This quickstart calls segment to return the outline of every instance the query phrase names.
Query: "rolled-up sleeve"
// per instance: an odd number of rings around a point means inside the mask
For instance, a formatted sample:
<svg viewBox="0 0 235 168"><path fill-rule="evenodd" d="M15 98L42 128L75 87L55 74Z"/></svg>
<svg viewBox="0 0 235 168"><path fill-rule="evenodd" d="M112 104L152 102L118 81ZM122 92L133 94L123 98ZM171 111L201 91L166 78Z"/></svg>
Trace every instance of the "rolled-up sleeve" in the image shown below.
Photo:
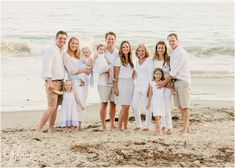
<svg viewBox="0 0 235 168"><path fill-rule="evenodd" d="M46 50L43 55L42 68L42 75L43 79L52 78L52 68L54 59L54 55L51 50Z"/></svg>
<svg viewBox="0 0 235 168"><path fill-rule="evenodd" d="M177 53L177 54L173 56L175 57L171 57L170 64L171 68L171 72L170 70L169 74L174 77L175 76L176 76L182 66L184 62L184 57L183 53Z"/></svg>

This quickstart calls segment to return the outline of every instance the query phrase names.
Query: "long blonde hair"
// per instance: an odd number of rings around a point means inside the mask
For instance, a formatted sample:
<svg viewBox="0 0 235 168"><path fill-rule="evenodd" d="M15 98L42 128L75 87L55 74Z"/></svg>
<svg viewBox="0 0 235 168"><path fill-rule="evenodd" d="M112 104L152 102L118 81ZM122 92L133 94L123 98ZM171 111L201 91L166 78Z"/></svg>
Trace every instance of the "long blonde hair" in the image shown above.
<svg viewBox="0 0 235 168"><path fill-rule="evenodd" d="M73 54L76 58L80 59L81 53L79 46L79 42L78 38L74 37L71 37L68 43L67 53L71 56L73 56ZM78 44L78 49L74 52L72 51L70 47L70 42L71 44L72 40L77 40Z"/></svg>

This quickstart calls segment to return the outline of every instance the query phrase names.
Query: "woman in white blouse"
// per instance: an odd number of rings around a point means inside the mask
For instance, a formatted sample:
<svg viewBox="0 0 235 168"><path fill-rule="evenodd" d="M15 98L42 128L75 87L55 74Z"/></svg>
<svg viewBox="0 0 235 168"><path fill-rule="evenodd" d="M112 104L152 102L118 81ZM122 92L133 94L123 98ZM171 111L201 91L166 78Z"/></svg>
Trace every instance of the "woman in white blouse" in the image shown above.
<svg viewBox="0 0 235 168"><path fill-rule="evenodd" d="M132 107L135 119L135 123L136 127L134 130L139 130L142 128L140 112L140 108L139 105L141 100L145 101L144 102L144 110L146 114L144 129L142 130L147 131L150 129L152 118L152 112L147 110L147 106L148 100L147 96L148 86L151 81L152 81L153 71L153 61L148 57L150 56L149 51L145 45L141 44L137 47L136 51L136 55L138 59L136 63L136 74L135 87L133 99L132 103Z"/></svg>
<svg viewBox="0 0 235 168"><path fill-rule="evenodd" d="M170 58L168 55L167 51L167 47L164 41L159 41L156 45L155 49L155 53L153 59L154 64L154 68L160 68L163 70L165 78L168 75L170 71ZM170 88L166 88L165 91L165 105L166 109L165 116L161 117L161 125L163 130L167 129L168 133L171 133L172 131L172 119L171 112L172 94Z"/></svg>
<svg viewBox="0 0 235 168"><path fill-rule="evenodd" d="M132 101L134 88L133 77L134 69L134 65L132 61L132 52L130 44L128 41L123 41L120 46L119 53L119 57L116 61L114 67L114 85L115 103L122 106L122 108L120 112L118 122L118 126L119 130L123 131L122 127L123 121L124 123L124 129L128 129L127 128L129 117L129 109Z"/></svg>
<svg viewBox="0 0 235 168"><path fill-rule="evenodd" d="M64 63L68 76L69 80L71 80L76 94L79 98L81 101L83 106L85 106L86 96L85 86L81 85L81 82L79 74L86 73L84 74L89 74L91 73L91 69L90 68L86 68L86 66L82 61L80 58L81 54L81 52L79 48L79 41L76 37L72 37L69 41L68 43L68 47L67 52L63 54ZM81 122L84 121L84 112L78 104L79 121L79 125L78 130L82 130L81 126Z"/></svg>

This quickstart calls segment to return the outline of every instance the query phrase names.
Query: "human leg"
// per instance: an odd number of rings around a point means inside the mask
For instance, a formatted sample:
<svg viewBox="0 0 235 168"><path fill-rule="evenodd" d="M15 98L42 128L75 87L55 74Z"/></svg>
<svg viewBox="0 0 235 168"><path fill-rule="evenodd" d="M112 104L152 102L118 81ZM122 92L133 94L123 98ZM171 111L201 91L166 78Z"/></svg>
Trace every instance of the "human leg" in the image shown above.
<svg viewBox="0 0 235 168"><path fill-rule="evenodd" d="M141 121L140 110L139 105L142 97L141 93L136 90L134 90L134 92L132 104L131 106L132 106L133 113L134 115L136 128L134 129L136 130L140 129L142 126Z"/></svg>

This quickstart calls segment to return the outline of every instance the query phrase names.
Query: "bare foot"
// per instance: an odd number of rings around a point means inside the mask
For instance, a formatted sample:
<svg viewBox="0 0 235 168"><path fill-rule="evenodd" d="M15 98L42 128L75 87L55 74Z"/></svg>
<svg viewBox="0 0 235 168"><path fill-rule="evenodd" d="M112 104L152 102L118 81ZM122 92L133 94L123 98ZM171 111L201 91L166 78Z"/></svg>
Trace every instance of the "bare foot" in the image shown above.
<svg viewBox="0 0 235 168"><path fill-rule="evenodd" d="M172 134L172 130L170 129L168 129L167 132L168 135Z"/></svg>
<svg viewBox="0 0 235 168"><path fill-rule="evenodd" d="M149 131L149 129L148 128L144 128L144 129L141 130L143 131Z"/></svg>
<svg viewBox="0 0 235 168"><path fill-rule="evenodd" d="M52 134L55 133L55 129L48 129L48 133Z"/></svg>
<svg viewBox="0 0 235 168"><path fill-rule="evenodd" d="M182 136L187 135L188 134L187 130L182 130L181 135Z"/></svg>
<svg viewBox="0 0 235 168"><path fill-rule="evenodd" d="M120 127L118 127L119 132L120 131L125 131Z"/></svg>
<svg viewBox="0 0 235 168"><path fill-rule="evenodd" d="M104 124L102 127L102 130L106 130L106 126Z"/></svg>
<svg viewBox="0 0 235 168"><path fill-rule="evenodd" d="M83 131L85 130L80 127L79 128L78 126L77 131Z"/></svg>
<svg viewBox="0 0 235 168"><path fill-rule="evenodd" d="M112 124L111 129L116 129L117 128L114 124L113 126Z"/></svg>
<svg viewBox="0 0 235 168"><path fill-rule="evenodd" d="M155 135L158 136L162 136L163 135L162 132L155 132Z"/></svg>
<svg viewBox="0 0 235 168"><path fill-rule="evenodd" d="M140 127L137 127L133 130L136 131L137 131L141 129Z"/></svg>
<svg viewBox="0 0 235 168"><path fill-rule="evenodd" d="M42 131L35 131L35 133L33 135L33 139L35 139L35 140L39 139L42 133Z"/></svg>
<svg viewBox="0 0 235 168"><path fill-rule="evenodd" d="M191 133L191 131L190 127L187 127L187 133Z"/></svg>

